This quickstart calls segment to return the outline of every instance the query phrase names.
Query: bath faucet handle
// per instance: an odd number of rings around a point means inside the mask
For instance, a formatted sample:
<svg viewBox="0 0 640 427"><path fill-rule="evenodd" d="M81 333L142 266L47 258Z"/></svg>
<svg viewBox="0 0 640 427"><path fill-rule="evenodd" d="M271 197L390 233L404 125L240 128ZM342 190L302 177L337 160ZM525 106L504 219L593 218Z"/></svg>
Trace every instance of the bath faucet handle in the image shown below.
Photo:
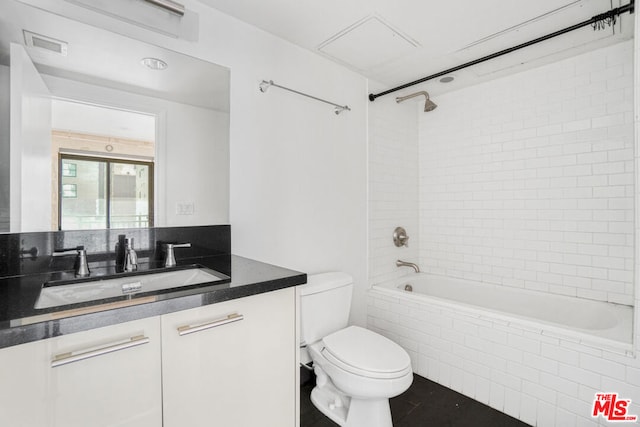
<svg viewBox="0 0 640 427"><path fill-rule="evenodd" d="M393 241L396 247L401 247L403 246L408 247L408 243L409 237L406 232L406 230L402 227L396 227L393 234Z"/></svg>
<svg viewBox="0 0 640 427"><path fill-rule="evenodd" d="M183 243L179 244L173 243L166 243L164 245L166 253L164 267L172 267L176 266L176 262L174 250L176 248L190 248L192 243Z"/></svg>
<svg viewBox="0 0 640 427"><path fill-rule="evenodd" d="M51 256L55 257L64 256L72 254L77 254L76 267L76 275L84 277L90 275L90 270L88 266L86 250L85 250L84 246L80 245L74 248L55 249Z"/></svg>

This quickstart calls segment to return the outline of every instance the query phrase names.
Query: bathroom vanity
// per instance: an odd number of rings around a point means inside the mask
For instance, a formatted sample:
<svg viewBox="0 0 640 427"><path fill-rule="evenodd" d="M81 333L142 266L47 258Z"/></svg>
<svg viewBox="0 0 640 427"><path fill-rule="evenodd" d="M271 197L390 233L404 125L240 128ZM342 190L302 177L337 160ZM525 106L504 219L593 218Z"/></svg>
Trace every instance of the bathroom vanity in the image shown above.
<svg viewBox="0 0 640 427"><path fill-rule="evenodd" d="M0 57L6 59L0 67L0 160L0 193L0 426L136 426L245 426L284 427L297 425L297 316L294 286L307 282L305 274L232 255L229 225L229 217L229 173L230 69L207 61L210 50L205 32L199 33L197 10L188 10L185 19L178 19L144 2L66 2L35 0L5 0L0 18ZM64 60L25 39L34 36L59 43ZM175 272L184 282L159 286L149 276ZM185 270L213 272L214 280L193 282ZM105 172L97 181L81 171L90 164ZM201 53L197 58L164 48L165 44ZM161 74L147 64L152 59L171 65ZM136 113L135 125L123 126L122 111ZM100 107L97 120L87 120L89 112L85 107ZM153 134L140 136L144 123L151 118ZM74 266L76 250L86 262L87 269ZM157 34L167 35L165 24L177 31L165 40ZM129 255L125 263L118 260L124 247ZM101 120L116 113L119 120ZM174 256L167 256L169 246L176 249ZM92 49L79 49L90 40ZM155 32L150 22L160 25Z"/></svg>
<svg viewBox="0 0 640 427"><path fill-rule="evenodd" d="M192 309L133 321L11 347L0 350L0 376L4 385L0 390L0 424L19 426L87 426L112 425L152 427L229 425L294 426L296 393L295 368L295 288L288 288ZM215 323L234 313L243 316L239 320L180 336L180 328ZM82 358L93 352L94 357Z"/></svg>
<svg viewBox="0 0 640 427"><path fill-rule="evenodd" d="M305 274L222 252L214 255L191 254L178 260L178 264L198 263L231 276L228 280L200 285L92 301L74 305L33 309L42 279L51 273L42 272L0 278L0 368L0 425L78 427L111 425L145 427L232 425L241 426L295 426L297 421L297 340L296 285L306 282ZM187 227L179 230L182 236L192 239L195 252L202 249L220 226L210 227ZM20 240L24 243L35 236L22 234ZM167 229L147 229L157 234L166 233ZM1 235L0 239L10 240L11 235ZM59 233L42 233L51 236Z"/></svg>

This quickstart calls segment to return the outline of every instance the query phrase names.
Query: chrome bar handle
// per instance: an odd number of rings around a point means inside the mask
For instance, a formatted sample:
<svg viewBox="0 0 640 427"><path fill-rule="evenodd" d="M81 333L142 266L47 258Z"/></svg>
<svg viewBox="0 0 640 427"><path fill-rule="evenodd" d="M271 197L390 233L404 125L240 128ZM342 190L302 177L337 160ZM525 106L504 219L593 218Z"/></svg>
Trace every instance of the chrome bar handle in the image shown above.
<svg viewBox="0 0 640 427"><path fill-rule="evenodd" d="M188 325L182 326L177 328L178 334L181 336L225 325L231 323L243 320L244 316L241 314L233 313L228 315L223 318L219 319L209 322L201 324L193 325Z"/></svg>
<svg viewBox="0 0 640 427"><path fill-rule="evenodd" d="M149 343L150 339L142 335L138 335L130 338L124 341L113 344L93 350L78 353L74 352L63 353L55 356L54 357L51 363L51 367L53 368L99 356Z"/></svg>

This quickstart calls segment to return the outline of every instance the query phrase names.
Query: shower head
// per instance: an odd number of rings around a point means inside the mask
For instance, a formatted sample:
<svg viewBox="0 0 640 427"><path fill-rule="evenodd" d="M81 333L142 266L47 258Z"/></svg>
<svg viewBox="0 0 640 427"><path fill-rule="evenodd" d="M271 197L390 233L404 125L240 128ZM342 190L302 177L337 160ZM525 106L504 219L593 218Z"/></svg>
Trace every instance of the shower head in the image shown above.
<svg viewBox="0 0 640 427"><path fill-rule="evenodd" d="M432 101L430 99L426 99L425 104L424 111L427 112L433 111L433 110L437 108L437 104L436 104Z"/></svg>
<svg viewBox="0 0 640 427"><path fill-rule="evenodd" d="M411 98L422 95L426 96L425 97L425 102L424 111L427 112L433 111L437 106L434 102L430 100L428 92L424 91L420 91L403 97L396 97L396 102L399 103Z"/></svg>

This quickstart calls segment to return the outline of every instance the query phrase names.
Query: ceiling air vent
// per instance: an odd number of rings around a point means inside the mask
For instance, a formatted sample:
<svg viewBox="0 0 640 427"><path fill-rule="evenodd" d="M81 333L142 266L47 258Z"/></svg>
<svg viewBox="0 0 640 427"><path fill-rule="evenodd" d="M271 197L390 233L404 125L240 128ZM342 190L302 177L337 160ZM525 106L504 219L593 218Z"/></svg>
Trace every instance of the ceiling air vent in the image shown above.
<svg viewBox="0 0 640 427"><path fill-rule="evenodd" d="M26 46L41 49L47 50L63 56L67 55L68 46L67 42L62 41L38 34L25 30L23 30L25 42Z"/></svg>

